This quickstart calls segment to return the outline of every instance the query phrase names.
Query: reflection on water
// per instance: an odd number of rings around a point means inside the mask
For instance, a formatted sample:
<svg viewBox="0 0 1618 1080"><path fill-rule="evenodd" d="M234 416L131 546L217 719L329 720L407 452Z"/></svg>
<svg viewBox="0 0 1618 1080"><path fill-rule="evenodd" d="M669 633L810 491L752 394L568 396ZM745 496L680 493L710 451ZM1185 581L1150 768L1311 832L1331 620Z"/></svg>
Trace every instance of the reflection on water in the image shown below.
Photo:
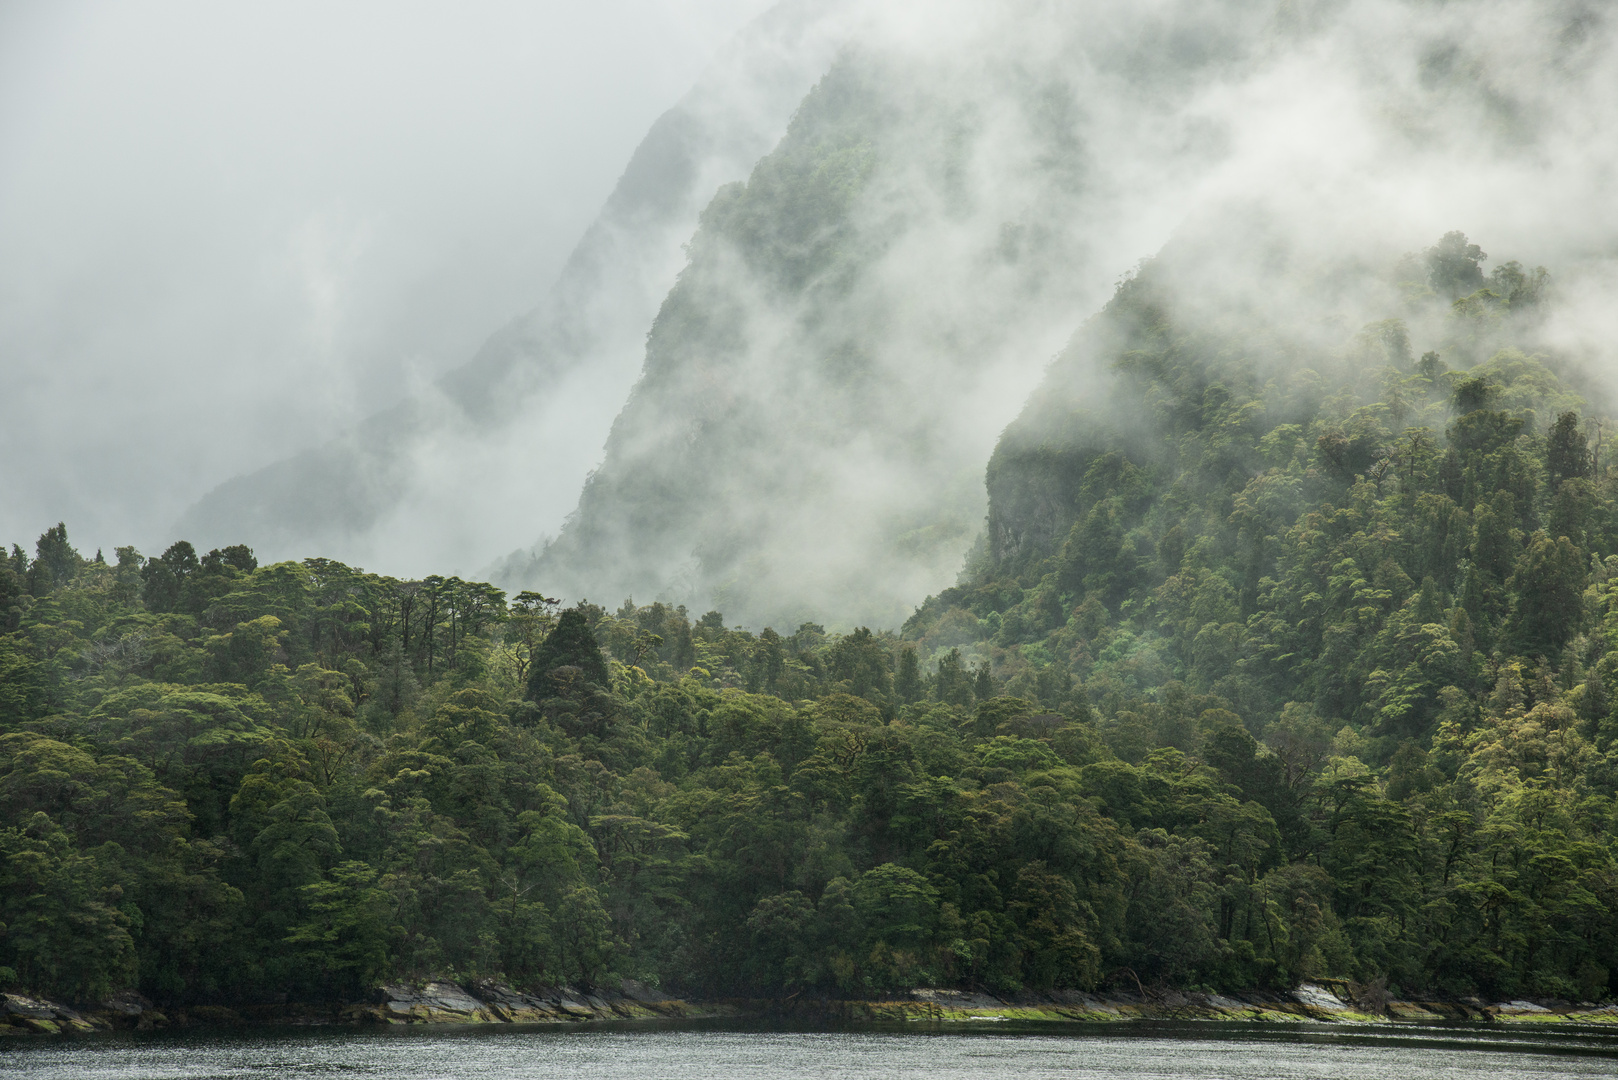
<svg viewBox="0 0 1618 1080"><path fill-rule="evenodd" d="M489 1077L561 1080L661 1080L689 1077L714 1080L958 1078L962 1080L1100 1080L1114 1077L1179 1079L1316 1078L1323 1080L1417 1080L1491 1075L1516 1078L1611 1076L1618 1072L1618 1030L1561 1030L1289 1025L1278 1029L1239 1025L1162 1023L1112 1027L1012 1027L1004 1024L904 1030L867 1028L832 1032L694 1025L583 1025L567 1029L533 1028L254 1031L90 1038L67 1042L15 1041L0 1046L0 1074L80 1080L205 1080L241 1077L397 1078L413 1080Z"/></svg>

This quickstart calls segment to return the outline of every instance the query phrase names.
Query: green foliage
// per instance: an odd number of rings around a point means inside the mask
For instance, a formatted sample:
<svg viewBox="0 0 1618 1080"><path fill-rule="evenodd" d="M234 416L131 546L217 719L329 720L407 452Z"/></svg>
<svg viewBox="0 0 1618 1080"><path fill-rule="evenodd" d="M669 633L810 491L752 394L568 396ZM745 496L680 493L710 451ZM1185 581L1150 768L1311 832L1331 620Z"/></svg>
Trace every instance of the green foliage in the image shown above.
<svg viewBox="0 0 1618 1080"><path fill-rule="evenodd" d="M965 582L926 603L905 630L921 644L944 643L963 611L996 628L977 648L1011 689L1050 687L1055 671L1081 689L1084 714L1112 755L1081 764L1081 786L1097 812L1137 832L1126 928L1109 960L1166 979L1258 984L1323 973L1466 993L1608 994L1613 935L1582 920L1577 932L1542 920L1613 911L1613 750L1610 582L1617 571L1618 477L1601 467L1589 436L1606 422L1588 418L1554 358L1516 351L1510 335L1530 333L1545 274L1507 263L1485 281L1478 247L1455 232L1427 253L1432 289L1459 302L1436 328L1461 359L1488 343L1493 354L1469 371L1451 372L1435 350L1413 364L1403 321L1377 321L1335 355L1292 339L1278 364L1266 344L1286 330L1232 313L1213 317L1161 283L1187 267L1146 266L1060 360L990 462L989 558ZM1094 411L1092 365L1111 362L1106 416ZM1525 838L1562 853L1563 887L1533 867L1551 865ZM1435 312L1410 311L1434 328ZM1476 317L1493 310L1486 336Z"/></svg>
<svg viewBox="0 0 1618 1080"><path fill-rule="evenodd" d="M1456 232L1425 253L1430 297L1407 292L1406 316L1444 342L1414 363L1406 321L1381 320L1332 351L1252 314L1210 308L1172 252L1134 276L1058 362L990 461L989 556L956 587L926 602L905 630L920 651L946 648L987 659L1007 688L1089 723L1095 740L1069 751L1090 806L1131 835L1127 913L1102 961L1175 982L1283 983L1318 973L1457 992L1607 995L1614 935L1580 913L1613 912L1615 794L1611 591L1618 567L1618 480L1592 448L1606 422L1586 413L1576 372L1515 346L1532 337L1547 275L1509 262L1485 276L1483 251ZM1095 366L1111 368L1111 385L1097 388ZM983 630L955 636L967 616Z"/></svg>
<svg viewBox="0 0 1618 1080"><path fill-rule="evenodd" d="M534 698L554 697L563 692L561 685L571 681L568 676L576 670L577 677L604 688L610 682L600 649L582 610L570 609L561 614L554 628L535 651L531 662L532 670L529 683L529 695ZM573 669L566 675L558 677L558 669Z"/></svg>
<svg viewBox="0 0 1618 1080"><path fill-rule="evenodd" d="M1455 234L1428 253L1433 311L1406 313L1445 329L1444 355L1494 343L1483 363L1451 372L1435 350L1415 362L1405 321L1379 320L1332 351L1243 314L1209 317L1147 267L1127 282L1002 441L989 468L989 536L969 575L921 605L900 631L746 630L666 604L574 607L449 576L401 582L323 559L263 566L243 547L82 560L58 527L0 564L0 962L25 987L87 1000L129 985L169 1002L353 997L383 979L501 977L523 985L651 980L679 994L877 993L931 984L1009 991L1142 983L1282 988L1325 975L1449 993L1605 997L1618 964L1618 479L1598 457L1600 430L1552 359L1514 350L1543 280L1510 264L1483 280L1480 251ZM806 200L800 218L757 217L739 194L722 227L771 252L782 288L836 260L835 236L804 224L836 217L865 168L863 144L821 132L770 167L814 176L770 197ZM1111 361L1107 410L1086 407L1096 357ZM1485 333L1449 292L1499 314Z"/></svg>
<svg viewBox="0 0 1618 1080"><path fill-rule="evenodd" d="M1479 264L1488 258L1478 245L1469 242L1465 235L1456 230L1444 235L1437 244L1424 253L1429 275L1429 282L1435 291L1453 300L1472 293L1483 286L1485 280Z"/></svg>

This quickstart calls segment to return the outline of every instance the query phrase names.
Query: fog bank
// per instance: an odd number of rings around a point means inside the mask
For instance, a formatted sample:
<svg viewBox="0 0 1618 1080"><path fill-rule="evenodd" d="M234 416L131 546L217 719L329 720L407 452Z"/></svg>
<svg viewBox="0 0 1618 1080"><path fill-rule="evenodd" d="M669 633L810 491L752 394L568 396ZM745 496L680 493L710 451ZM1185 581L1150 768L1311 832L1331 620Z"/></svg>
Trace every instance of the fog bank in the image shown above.
<svg viewBox="0 0 1618 1080"><path fill-rule="evenodd" d="M217 483L329 438L470 358L489 333L541 298L654 119L681 96L733 31L766 6L761 0L609 2L588 5L487 3L438 8L375 4L0 4L0 367L7 417L0 429L0 535L25 541L61 519L83 549L127 543L160 549L182 509Z"/></svg>

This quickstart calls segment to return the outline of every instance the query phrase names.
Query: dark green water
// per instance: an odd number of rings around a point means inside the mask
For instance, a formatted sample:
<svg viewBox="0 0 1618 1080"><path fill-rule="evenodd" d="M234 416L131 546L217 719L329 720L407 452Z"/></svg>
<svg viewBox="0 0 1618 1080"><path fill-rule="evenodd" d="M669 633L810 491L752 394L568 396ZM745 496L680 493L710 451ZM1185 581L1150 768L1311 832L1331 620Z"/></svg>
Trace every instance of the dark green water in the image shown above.
<svg viewBox="0 0 1618 1080"><path fill-rule="evenodd" d="M322 1029L242 1033L216 1032L89 1038L72 1041L13 1041L0 1048L0 1074L78 1080L205 1080L242 1077L377 1078L543 1078L547 1080L659 1080L690 1077L705 1080L895 1080L912 1077L1006 1080L1136 1078L1245 1080L1249 1078L1320 1078L1324 1080L1416 1080L1493 1076L1516 1079L1618 1076L1618 1031L1489 1029L1436 1026L1407 1028L1295 1025L1272 1029L1243 1025L1161 1023L1113 1027L1031 1027L996 1024L816 1031L688 1025L584 1025L569 1028L397 1029L366 1031Z"/></svg>

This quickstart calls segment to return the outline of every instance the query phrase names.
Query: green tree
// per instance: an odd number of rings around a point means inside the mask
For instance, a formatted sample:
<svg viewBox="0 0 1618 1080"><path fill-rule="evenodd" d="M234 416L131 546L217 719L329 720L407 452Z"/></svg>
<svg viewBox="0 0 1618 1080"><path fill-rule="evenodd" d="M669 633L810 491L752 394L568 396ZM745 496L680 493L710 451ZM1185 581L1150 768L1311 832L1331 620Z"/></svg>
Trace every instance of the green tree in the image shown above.
<svg viewBox="0 0 1618 1080"><path fill-rule="evenodd" d="M66 832L39 811L21 827L0 828L0 915L7 929L0 953L9 969L8 980L38 991L78 1001L94 1001L133 983L137 975L137 959L130 919L119 907L124 891L116 851L83 852L77 849Z"/></svg>
<svg viewBox="0 0 1618 1080"><path fill-rule="evenodd" d="M377 871L363 862L349 861L333 866L330 878L299 887L300 904L305 916L284 938L302 964L301 978L320 992L339 999L362 993L390 969L390 945L402 929L390 924L394 906L388 892L376 887Z"/></svg>
<svg viewBox="0 0 1618 1080"><path fill-rule="evenodd" d="M1583 610L1582 597L1586 573L1584 556L1567 537L1554 540L1540 533L1519 557L1510 587L1517 599L1512 621L1512 640L1522 654L1530 656L1556 656L1579 629Z"/></svg>
<svg viewBox="0 0 1618 1080"><path fill-rule="evenodd" d="M1479 264L1489 258L1478 245L1471 243L1465 235L1458 231L1451 231L1443 236L1437 244L1426 251L1424 256L1428 271L1428 280L1434 291L1451 300L1465 296L1484 286L1485 279Z"/></svg>
<svg viewBox="0 0 1618 1080"><path fill-rule="evenodd" d="M68 584L77 572L82 560L69 543L65 524L60 523L40 536L36 545L36 557L27 569L27 589L33 596L43 596Z"/></svg>
<svg viewBox="0 0 1618 1080"><path fill-rule="evenodd" d="M935 694L937 700L942 703L963 706L970 706L972 698L972 680L963 663L958 648L952 648L948 654L939 660L936 679Z"/></svg>
<svg viewBox="0 0 1618 1080"><path fill-rule="evenodd" d="M601 687L609 686L610 680L600 648L582 610L574 608L562 612L555 625L533 656L528 684L528 699L539 700L555 696L561 692L555 674L559 668L575 668L582 679Z"/></svg>
<svg viewBox="0 0 1618 1080"><path fill-rule="evenodd" d="M912 704L921 699L924 693L924 689L915 647L907 644L900 648L894 684L895 695L901 704Z"/></svg>
<svg viewBox="0 0 1618 1080"><path fill-rule="evenodd" d="M1546 466L1553 488L1566 479L1588 477L1591 471L1591 458L1587 439L1579 429L1579 415L1570 411L1560 414L1550 430L1546 445Z"/></svg>
<svg viewBox="0 0 1618 1080"><path fill-rule="evenodd" d="M861 627L837 640L830 650L828 665L833 679L847 682L850 693L872 700L885 700L891 691L891 657L887 645L875 637L868 628Z"/></svg>

